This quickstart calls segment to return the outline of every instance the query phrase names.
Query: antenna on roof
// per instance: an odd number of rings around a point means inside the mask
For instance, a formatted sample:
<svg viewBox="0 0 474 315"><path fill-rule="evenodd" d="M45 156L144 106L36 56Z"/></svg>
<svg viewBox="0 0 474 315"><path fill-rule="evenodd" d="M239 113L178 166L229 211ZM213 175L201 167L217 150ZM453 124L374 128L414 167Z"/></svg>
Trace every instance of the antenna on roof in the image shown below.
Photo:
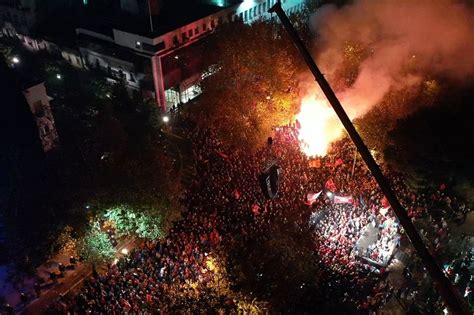
<svg viewBox="0 0 474 315"><path fill-rule="evenodd" d="M147 0L149 13L150 29L153 34L154 31L153 25L152 14L151 9L150 0Z"/></svg>

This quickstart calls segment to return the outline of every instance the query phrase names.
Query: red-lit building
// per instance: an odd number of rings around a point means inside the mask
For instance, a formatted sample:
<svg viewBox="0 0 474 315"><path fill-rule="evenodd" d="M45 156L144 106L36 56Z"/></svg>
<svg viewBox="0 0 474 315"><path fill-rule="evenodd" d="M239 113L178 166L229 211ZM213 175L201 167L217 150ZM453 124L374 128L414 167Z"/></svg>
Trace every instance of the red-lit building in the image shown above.
<svg viewBox="0 0 474 315"><path fill-rule="evenodd" d="M3 34L7 36L16 36L29 48L33 50L45 49L59 53L73 66L89 69L101 69L110 81L123 81L131 92L154 98L162 110L166 111L172 106L189 101L201 93L200 82L209 72L198 54L188 53L194 49L199 50L200 40L212 32L219 24L233 22L239 20L245 23L251 23L260 19L267 19L272 16L266 11L277 1L270 0L81 0L86 16L76 30L76 47L63 47L45 39L35 38L14 30L14 24L10 21L3 23ZM289 14L304 9L304 0L282 0L282 6ZM0 24L2 20L2 7L0 2Z"/></svg>

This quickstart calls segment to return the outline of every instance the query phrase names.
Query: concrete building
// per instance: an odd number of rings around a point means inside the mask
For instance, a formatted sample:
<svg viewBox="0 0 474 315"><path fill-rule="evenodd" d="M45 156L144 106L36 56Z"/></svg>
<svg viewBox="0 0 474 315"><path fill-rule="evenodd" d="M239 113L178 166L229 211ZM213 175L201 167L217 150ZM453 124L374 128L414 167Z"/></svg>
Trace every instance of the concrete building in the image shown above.
<svg viewBox="0 0 474 315"><path fill-rule="evenodd" d="M27 84L22 91L33 115L37 126L39 135L44 151L47 152L55 148L58 143L58 134L55 126L54 119L51 109L50 102L51 98L47 94L44 82L38 82L40 83Z"/></svg>
<svg viewBox="0 0 474 315"><path fill-rule="evenodd" d="M180 51L191 46L210 33L220 24L240 20L249 24L260 19L268 19L272 17L267 11L277 1L273 0L249 0L239 1L217 0L173 1L155 0L120 0L120 12L113 17L107 17L108 27L102 23L89 23L77 29L80 51L87 66L106 70L110 76L118 80L123 80L130 88L143 91L154 98L164 112L171 106L187 102L201 93L199 84L207 70L199 67L199 61L194 61L184 67L172 66L179 62ZM287 0L282 2L283 8L289 13L300 11L304 8L304 0ZM173 59L179 60L173 63Z"/></svg>
<svg viewBox="0 0 474 315"><path fill-rule="evenodd" d="M36 18L37 7L36 0L0 0L0 27L4 36L17 37L30 50L45 50L59 54L74 67L102 70L111 82L123 81L130 91L154 98L158 106L165 112L172 106L190 101L201 93L200 81L210 73L202 65L200 60L191 59L183 60L182 53L198 45L201 39L213 32L219 24L240 21L249 24L261 19L268 19L273 17L267 11L277 0L67 0L72 3L79 1L86 17L76 31L76 47L59 46L51 41L31 36L31 28ZM304 8L304 0L282 0L282 6L288 14L300 11ZM31 15L25 25L13 22L22 18L13 19L13 11ZM11 3L26 3L20 7Z"/></svg>

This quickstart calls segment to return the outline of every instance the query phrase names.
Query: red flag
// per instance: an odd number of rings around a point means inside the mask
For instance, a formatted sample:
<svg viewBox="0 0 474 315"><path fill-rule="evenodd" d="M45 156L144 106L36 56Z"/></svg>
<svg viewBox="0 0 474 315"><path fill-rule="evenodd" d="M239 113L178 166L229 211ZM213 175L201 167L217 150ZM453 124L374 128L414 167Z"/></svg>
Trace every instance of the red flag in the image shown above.
<svg viewBox="0 0 474 315"><path fill-rule="evenodd" d="M381 204L383 208L387 208L391 206L390 205L386 197L384 196L381 200Z"/></svg>
<svg viewBox="0 0 474 315"><path fill-rule="evenodd" d="M329 178L326 183L325 186L326 188L332 192L335 192L337 189L335 184L333 180L331 179L333 178Z"/></svg>
<svg viewBox="0 0 474 315"><path fill-rule="evenodd" d="M315 202L322 192L321 190L320 192L316 193L308 193L306 197L307 201L305 202L307 205L311 205Z"/></svg>
<svg viewBox="0 0 474 315"><path fill-rule="evenodd" d="M345 163L343 161L340 157L339 159L337 159L334 165L336 167Z"/></svg>
<svg viewBox="0 0 474 315"><path fill-rule="evenodd" d="M234 193L234 198L236 199L240 199L240 194L239 190L235 190Z"/></svg>
<svg viewBox="0 0 474 315"><path fill-rule="evenodd" d="M251 209L254 215L259 215L259 211L260 207L256 204L255 203L252 207L252 209Z"/></svg>
<svg viewBox="0 0 474 315"><path fill-rule="evenodd" d="M337 204L342 204L353 203L353 199L352 196L334 196L334 203Z"/></svg>

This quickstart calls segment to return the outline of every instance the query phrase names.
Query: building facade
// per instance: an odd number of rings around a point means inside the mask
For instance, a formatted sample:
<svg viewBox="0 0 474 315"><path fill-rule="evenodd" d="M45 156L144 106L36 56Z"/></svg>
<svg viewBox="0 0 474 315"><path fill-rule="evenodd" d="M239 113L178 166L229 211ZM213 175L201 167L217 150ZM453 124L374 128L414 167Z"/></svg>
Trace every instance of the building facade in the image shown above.
<svg viewBox="0 0 474 315"><path fill-rule="evenodd" d="M51 98L47 94L44 82L42 82L30 86L24 89L23 93L33 115L36 123L43 148L44 151L47 152L55 148L58 144L58 134L55 126L54 119L51 109L50 102Z"/></svg>
<svg viewBox="0 0 474 315"><path fill-rule="evenodd" d="M133 0L91 0L82 2L85 7L107 7L113 4L117 11L108 16L89 16L86 23L76 28L77 48L61 48L50 42L40 39L34 39L18 31L8 22L4 22L2 31L5 35L18 37L28 48L36 50L46 49L51 51L56 50L72 65L81 68L102 70L111 82L122 81L130 91L143 94L143 97L152 97L164 113L171 107L186 102L201 94L200 82L209 72L201 67L198 60L180 60L181 52L197 44L201 39L213 32L219 24L239 21L248 24L264 19L273 18L268 9L275 4L276 0ZM290 14L304 9L304 0L283 0L282 5L285 11Z"/></svg>

